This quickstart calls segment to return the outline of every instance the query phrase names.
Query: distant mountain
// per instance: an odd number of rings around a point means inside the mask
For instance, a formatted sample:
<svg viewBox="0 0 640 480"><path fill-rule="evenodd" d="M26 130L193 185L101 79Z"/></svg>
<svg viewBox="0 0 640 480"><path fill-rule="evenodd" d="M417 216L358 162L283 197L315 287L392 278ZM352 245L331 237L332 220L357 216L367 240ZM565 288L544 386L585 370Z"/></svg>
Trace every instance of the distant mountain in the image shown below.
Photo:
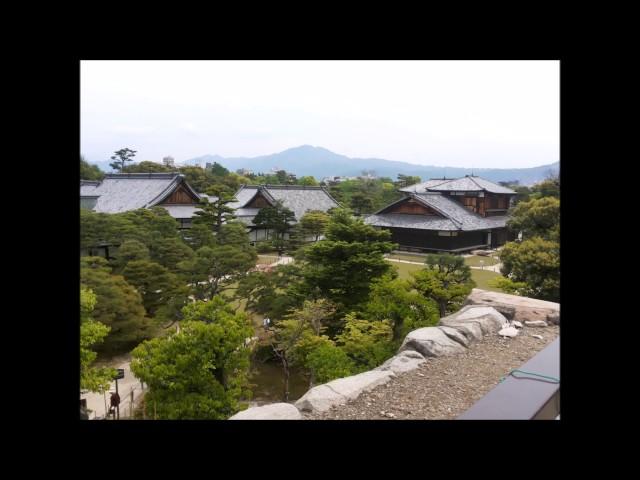
<svg viewBox="0 0 640 480"><path fill-rule="evenodd" d="M448 177L446 178L460 177L472 173L496 182L501 181L517 180L523 185L530 185L544 179L550 171L559 172L559 162L530 168L501 169L493 168L476 168L444 167L417 165L404 162L373 158L352 158L332 152L324 148L304 145L273 154L254 157L231 157L227 158L217 155L205 155L177 163L184 165L199 165L203 167L208 163L217 162L231 171L245 168L257 173L269 173L273 168L282 169L300 176L312 175L319 181L328 176L358 176L365 170L374 171L377 176L390 177L395 180L398 174L419 176L423 179ZM95 162L104 172L111 172L109 161Z"/></svg>
<svg viewBox="0 0 640 480"><path fill-rule="evenodd" d="M500 181L519 180L522 185L530 185L544 179L549 171L559 172L559 162L530 168L503 169L491 168L474 168L444 167L417 165L404 162L373 158L352 158L332 152L324 148L305 145L274 154L249 158L245 157L224 158L218 155L206 155L183 161L182 165L199 165L204 166L208 163L218 162L231 171L243 168L251 170L255 173L268 172L275 168L282 169L300 176L312 175L319 180L328 176L359 176L364 170L374 171L376 175L390 177L394 179L400 174L419 176L424 180L431 178L460 177L471 173L496 182Z"/></svg>

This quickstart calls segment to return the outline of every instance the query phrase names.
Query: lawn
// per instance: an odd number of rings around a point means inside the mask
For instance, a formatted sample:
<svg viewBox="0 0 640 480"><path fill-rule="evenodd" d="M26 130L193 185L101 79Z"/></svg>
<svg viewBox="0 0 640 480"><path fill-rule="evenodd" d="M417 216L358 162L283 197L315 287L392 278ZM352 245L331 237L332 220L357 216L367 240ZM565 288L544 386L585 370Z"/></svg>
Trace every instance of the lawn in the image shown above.
<svg viewBox="0 0 640 480"><path fill-rule="evenodd" d="M500 276L498 273L486 270L482 270L472 269L471 272L472 278L477 284L476 288L504 293L500 290L489 286L488 282L493 279ZM417 265L395 262L391 262L398 271L400 279L411 279L410 272L419 270L423 268L421 265Z"/></svg>
<svg viewBox="0 0 640 480"><path fill-rule="evenodd" d="M417 255L398 253L392 253L386 258L395 259L409 261L413 262L424 263L426 256L424 255Z"/></svg>
<svg viewBox="0 0 640 480"><path fill-rule="evenodd" d="M276 262L277 261L279 257L276 255L265 255L259 254L258 257L257 264L262 265L268 265Z"/></svg>
<svg viewBox="0 0 640 480"><path fill-rule="evenodd" d="M493 257L477 256L472 256L468 257L465 257L465 264L469 266L478 267L482 266L481 265L480 261L484 262L484 266L490 266L499 263L499 260Z"/></svg>

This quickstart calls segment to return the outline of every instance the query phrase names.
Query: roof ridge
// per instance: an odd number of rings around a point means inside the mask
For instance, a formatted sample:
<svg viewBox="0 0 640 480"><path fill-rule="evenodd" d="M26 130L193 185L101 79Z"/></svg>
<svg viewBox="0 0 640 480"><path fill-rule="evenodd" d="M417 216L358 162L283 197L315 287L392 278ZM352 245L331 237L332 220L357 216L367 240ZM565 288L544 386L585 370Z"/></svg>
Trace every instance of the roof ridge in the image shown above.
<svg viewBox="0 0 640 480"><path fill-rule="evenodd" d="M174 178L180 176L184 177L184 175L179 172L148 172L146 173L109 173L105 174L104 178L118 179L137 178L148 178L169 179Z"/></svg>
<svg viewBox="0 0 640 480"><path fill-rule="evenodd" d="M474 183L480 188L485 191L486 191L486 189L485 187L481 185L472 178L474 178L473 174L472 176L467 177L470 178L473 183Z"/></svg>

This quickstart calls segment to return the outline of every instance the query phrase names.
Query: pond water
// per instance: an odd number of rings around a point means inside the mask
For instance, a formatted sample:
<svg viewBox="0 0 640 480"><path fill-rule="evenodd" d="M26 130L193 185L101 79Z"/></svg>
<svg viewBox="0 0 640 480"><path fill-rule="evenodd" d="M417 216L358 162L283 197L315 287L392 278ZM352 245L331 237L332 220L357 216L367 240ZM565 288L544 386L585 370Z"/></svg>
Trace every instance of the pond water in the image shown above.
<svg viewBox="0 0 640 480"><path fill-rule="evenodd" d="M252 387L253 395L251 402L257 404L282 402L284 393L284 376L281 364L274 362L267 362L253 361L251 368L252 375L250 381L254 386ZM290 372L289 388L289 402L295 401L305 394L309 387L309 380L298 371L294 370Z"/></svg>

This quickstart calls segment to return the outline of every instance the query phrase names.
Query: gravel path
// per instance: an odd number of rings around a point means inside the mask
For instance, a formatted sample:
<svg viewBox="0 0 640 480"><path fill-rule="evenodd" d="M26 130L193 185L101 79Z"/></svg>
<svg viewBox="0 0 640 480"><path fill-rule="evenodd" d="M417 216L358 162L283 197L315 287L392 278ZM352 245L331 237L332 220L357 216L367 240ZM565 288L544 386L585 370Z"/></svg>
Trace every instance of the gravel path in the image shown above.
<svg viewBox="0 0 640 480"><path fill-rule="evenodd" d="M455 419L496 386L501 378L512 370L521 366L560 335L558 325L541 328L524 327L516 338L504 338L497 336L485 337L482 342L474 343L464 354L429 359L417 369L399 375L386 384L362 394L355 400L320 414L303 413L303 418L312 420L323 419L346 419L350 420L367 419L381 420L386 419ZM532 337L532 335L541 335L543 339Z"/></svg>

